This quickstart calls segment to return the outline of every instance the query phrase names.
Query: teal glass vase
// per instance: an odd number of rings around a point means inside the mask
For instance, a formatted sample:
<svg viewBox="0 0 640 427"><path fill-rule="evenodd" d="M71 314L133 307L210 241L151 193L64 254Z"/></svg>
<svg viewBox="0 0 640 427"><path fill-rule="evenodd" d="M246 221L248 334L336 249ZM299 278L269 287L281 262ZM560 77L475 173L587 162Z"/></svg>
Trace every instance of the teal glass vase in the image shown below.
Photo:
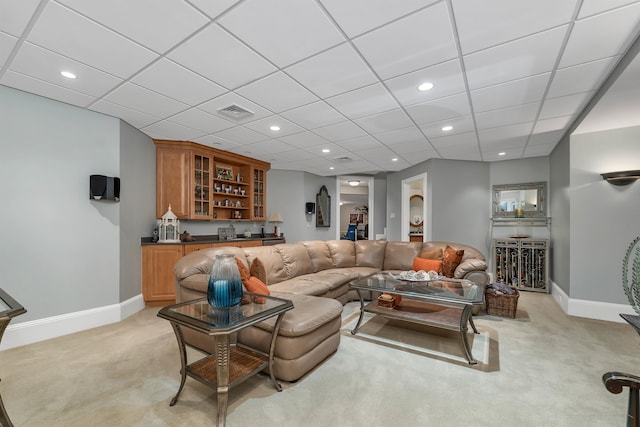
<svg viewBox="0 0 640 427"><path fill-rule="evenodd" d="M226 308L235 306L241 303L243 293L241 277L233 254L222 254L216 256L211 272L208 284L207 293L207 299L209 304L215 308Z"/></svg>

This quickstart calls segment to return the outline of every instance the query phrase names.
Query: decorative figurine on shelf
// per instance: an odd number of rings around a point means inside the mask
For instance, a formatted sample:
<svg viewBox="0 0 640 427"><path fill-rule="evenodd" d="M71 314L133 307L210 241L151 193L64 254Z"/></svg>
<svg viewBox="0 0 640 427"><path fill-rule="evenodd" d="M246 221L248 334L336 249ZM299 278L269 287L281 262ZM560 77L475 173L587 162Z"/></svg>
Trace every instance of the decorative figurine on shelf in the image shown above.
<svg viewBox="0 0 640 427"><path fill-rule="evenodd" d="M180 221L178 220L176 215L172 212L171 206L169 203L168 211L163 215L159 224L159 243L180 243L179 234L179 227Z"/></svg>
<svg viewBox="0 0 640 427"><path fill-rule="evenodd" d="M180 233L180 240L183 242L191 242L195 240L192 235L185 230L181 235Z"/></svg>

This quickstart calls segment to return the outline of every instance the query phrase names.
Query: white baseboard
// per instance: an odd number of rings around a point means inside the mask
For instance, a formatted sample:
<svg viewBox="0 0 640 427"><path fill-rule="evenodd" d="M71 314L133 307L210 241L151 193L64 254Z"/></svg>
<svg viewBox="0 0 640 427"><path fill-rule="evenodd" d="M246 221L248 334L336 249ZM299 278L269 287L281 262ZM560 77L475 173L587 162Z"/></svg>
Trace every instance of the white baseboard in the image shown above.
<svg viewBox="0 0 640 427"><path fill-rule="evenodd" d="M145 305L142 293L121 303L97 308L20 323L8 326L0 344L0 351L66 335L77 332L113 323L120 321L143 309Z"/></svg>
<svg viewBox="0 0 640 427"><path fill-rule="evenodd" d="M621 323L626 322L620 317L620 313L631 314L636 314L631 306L627 304L619 304L595 301L574 299L569 298L563 290L555 283L551 280L551 294L562 309L567 315L616 322Z"/></svg>

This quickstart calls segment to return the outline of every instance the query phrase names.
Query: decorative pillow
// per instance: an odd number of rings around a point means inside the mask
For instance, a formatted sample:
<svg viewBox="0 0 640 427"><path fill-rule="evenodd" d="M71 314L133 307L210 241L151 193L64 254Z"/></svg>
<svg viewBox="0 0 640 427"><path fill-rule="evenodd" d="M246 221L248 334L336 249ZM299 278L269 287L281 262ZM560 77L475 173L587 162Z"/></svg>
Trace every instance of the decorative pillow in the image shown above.
<svg viewBox="0 0 640 427"><path fill-rule="evenodd" d="M266 269L263 262L258 258L254 258L251 264L250 268L250 272L251 276L254 276L261 280L263 283L267 284L267 274Z"/></svg>
<svg viewBox="0 0 640 427"><path fill-rule="evenodd" d="M464 254L464 250L456 250L451 247L447 245L444 251L443 256L443 265L442 274L451 279L454 275L455 270L460 263Z"/></svg>
<svg viewBox="0 0 640 427"><path fill-rule="evenodd" d="M264 284L261 280L256 277L252 276L245 282L243 282L248 292L254 293L262 295L270 295L270 292L266 284Z"/></svg>
<svg viewBox="0 0 640 427"><path fill-rule="evenodd" d="M442 260L442 249L433 249L435 250L425 251L421 252L419 256L420 258L427 259L438 260Z"/></svg>
<svg viewBox="0 0 640 427"><path fill-rule="evenodd" d="M241 260L236 256L235 259L238 269L240 273L240 276L243 282L243 283L250 278L251 275L250 272Z"/></svg>
<svg viewBox="0 0 640 427"><path fill-rule="evenodd" d="M433 270L440 274L442 270L443 262L439 260L427 259L416 257L413 262L412 266L412 270L417 271L423 270L426 272Z"/></svg>

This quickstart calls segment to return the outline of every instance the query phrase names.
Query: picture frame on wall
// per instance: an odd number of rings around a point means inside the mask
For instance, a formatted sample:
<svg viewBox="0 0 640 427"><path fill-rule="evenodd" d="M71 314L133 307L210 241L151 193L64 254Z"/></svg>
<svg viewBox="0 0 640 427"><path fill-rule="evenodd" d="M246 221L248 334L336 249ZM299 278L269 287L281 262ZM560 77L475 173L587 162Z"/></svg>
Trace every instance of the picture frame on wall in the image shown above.
<svg viewBox="0 0 640 427"><path fill-rule="evenodd" d="M358 220L358 214L349 214L349 223L351 224L355 224Z"/></svg>
<svg viewBox="0 0 640 427"><path fill-rule="evenodd" d="M220 166L216 166L216 178L218 179L233 180L234 178L233 169L232 167Z"/></svg>

